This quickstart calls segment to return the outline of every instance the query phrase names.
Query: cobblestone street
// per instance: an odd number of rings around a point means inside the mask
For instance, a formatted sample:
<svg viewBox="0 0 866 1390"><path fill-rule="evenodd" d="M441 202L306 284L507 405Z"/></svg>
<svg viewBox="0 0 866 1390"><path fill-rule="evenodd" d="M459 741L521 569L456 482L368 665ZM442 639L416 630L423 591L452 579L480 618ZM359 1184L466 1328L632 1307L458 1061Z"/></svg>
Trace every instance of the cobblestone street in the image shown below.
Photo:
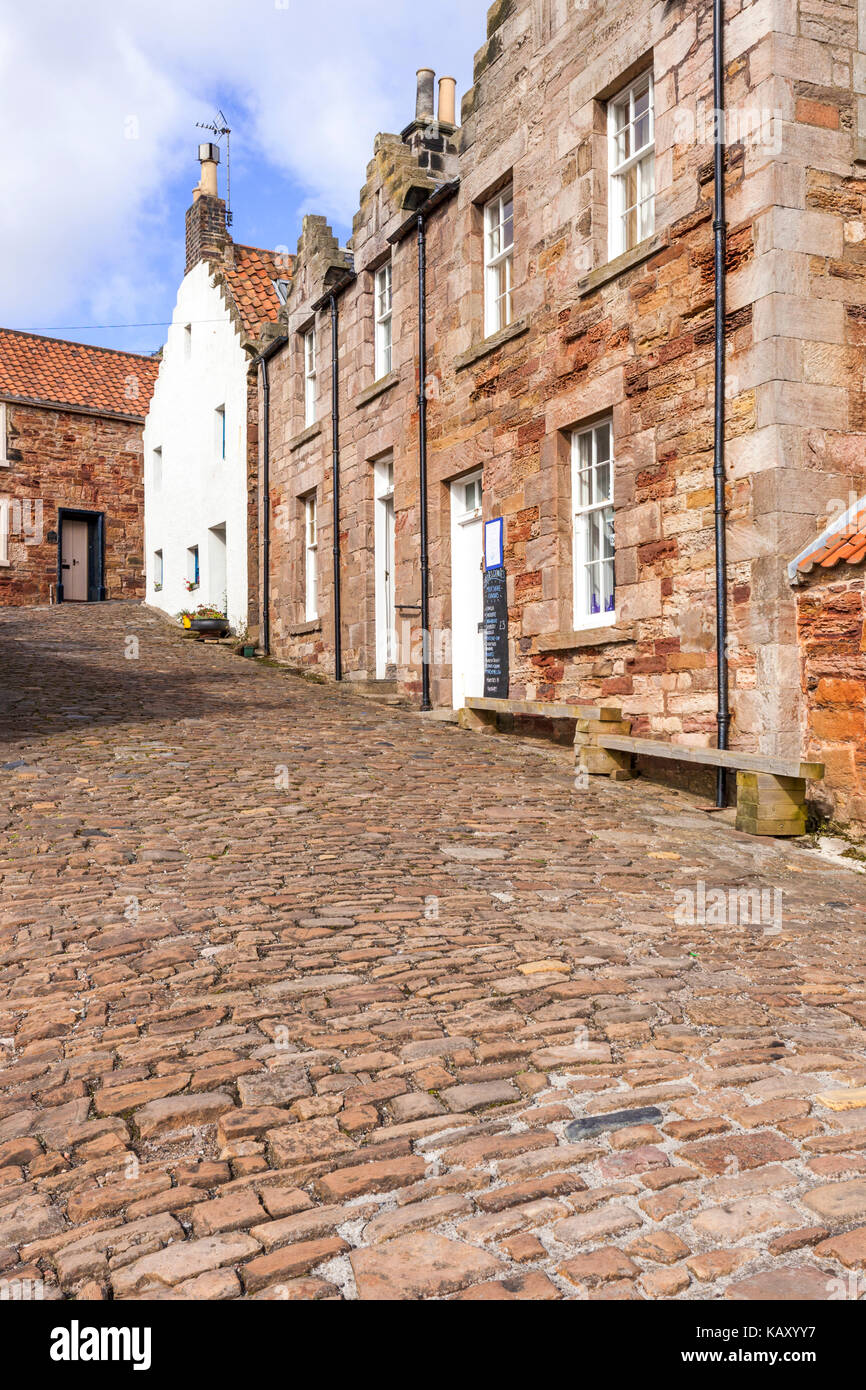
<svg viewBox="0 0 866 1390"><path fill-rule="evenodd" d="M570 749L508 736L482 737L181 638L179 630L133 603L0 611L4 751L0 976L0 1279L45 1281L45 1297L140 1299L840 1299L866 1295L866 981L864 975L866 875L831 864L806 844L750 838L707 814L700 799L643 781L575 788ZM747 889L762 909L716 922L718 890Z"/></svg>

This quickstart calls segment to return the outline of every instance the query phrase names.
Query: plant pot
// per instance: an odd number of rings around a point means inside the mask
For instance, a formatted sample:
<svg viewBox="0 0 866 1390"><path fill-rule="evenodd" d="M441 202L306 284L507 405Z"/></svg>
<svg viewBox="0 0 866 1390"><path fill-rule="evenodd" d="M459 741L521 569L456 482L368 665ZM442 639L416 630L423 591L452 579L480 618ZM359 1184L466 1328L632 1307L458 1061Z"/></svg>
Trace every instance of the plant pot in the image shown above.
<svg viewBox="0 0 866 1390"><path fill-rule="evenodd" d="M224 635L228 630L228 623L226 619L222 618L194 618L189 621L191 629L198 632Z"/></svg>

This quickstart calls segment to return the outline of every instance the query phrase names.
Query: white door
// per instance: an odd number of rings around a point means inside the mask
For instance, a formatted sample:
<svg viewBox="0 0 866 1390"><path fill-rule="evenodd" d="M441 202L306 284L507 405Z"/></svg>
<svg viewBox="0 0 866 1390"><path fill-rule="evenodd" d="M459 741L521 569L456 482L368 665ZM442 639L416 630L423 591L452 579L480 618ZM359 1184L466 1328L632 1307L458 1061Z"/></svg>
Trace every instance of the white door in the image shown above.
<svg viewBox="0 0 866 1390"><path fill-rule="evenodd" d="M88 525L86 521L69 519L63 521L61 567L64 601L88 601Z"/></svg>
<svg viewBox="0 0 866 1390"><path fill-rule="evenodd" d="M393 674L396 662L395 595L394 567L395 527L393 460L386 460L375 464L375 594L376 616L376 679L384 679Z"/></svg>
<svg viewBox="0 0 866 1390"><path fill-rule="evenodd" d="M452 706L456 709L463 707L468 696L483 696L484 679L482 478L480 473L451 484L452 640Z"/></svg>

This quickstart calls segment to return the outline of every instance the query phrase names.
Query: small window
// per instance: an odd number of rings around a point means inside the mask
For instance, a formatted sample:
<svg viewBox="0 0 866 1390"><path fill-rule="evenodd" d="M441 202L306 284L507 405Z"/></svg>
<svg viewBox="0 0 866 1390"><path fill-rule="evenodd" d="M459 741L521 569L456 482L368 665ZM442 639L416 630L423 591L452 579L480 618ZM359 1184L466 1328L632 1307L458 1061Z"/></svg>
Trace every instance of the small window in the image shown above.
<svg viewBox="0 0 866 1390"><path fill-rule="evenodd" d="M509 325L513 318L513 259L514 237L513 190L509 188L488 203L484 209L485 236L485 331L488 336Z"/></svg>
<svg viewBox="0 0 866 1390"><path fill-rule="evenodd" d="M314 325L304 335L304 416L305 428L313 425L316 420L317 388L317 380L316 361L317 353L316 330Z"/></svg>
<svg viewBox="0 0 866 1390"><path fill-rule="evenodd" d="M464 505L466 513L474 513L480 511L482 504L482 478L479 476L464 484Z"/></svg>
<svg viewBox="0 0 866 1390"><path fill-rule="evenodd" d="M224 460L226 456L226 428L225 405L220 405L215 411L215 452L217 459Z"/></svg>
<svg viewBox="0 0 866 1390"><path fill-rule="evenodd" d="M614 471L612 425L609 419L589 429L574 432L572 436L572 490L574 521L574 618L576 630L613 622L615 618L614 539L614 518L613 495Z"/></svg>
<svg viewBox="0 0 866 1390"><path fill-rule="evenodd" d="M187 323L184 327L184 356L186 360L190 360L192 345L192 325Z"/></svg>
<svg viewBox="0 0 866 1390"><path fill-rule="evenodd" d="M654 232L654 99L652 74L647 71L608 104L609 151L609 253L611 260L636 246Z"/></svg>
<svg viewBox="0 0 866 1390"><path fill-rule="evenodd" d="M163 469L162 446L153 448L151 458L151 477L153 489L156 493L162 489L162 475Z"/></svg>
<svg viewBox="0 0 866 1390"><path fill-rule="evenodd" d="M5 402L0 402L0 467L8 467L9 463L7 451L7 410Z"/></svg>
<svg viewBox="0 0 866 1390"><path fill-rule="evenodd" d="M10 502L5 499L0 499L0 567L9 567L11 563L9 557L10 515Z"/></svg>
<svg viewBox="0 0 866 1390"><path fill-rule="evenodd" d="M317 531L317 501L314 493L304 499L305 540L305 620L309 622L315 620L318 616Z"/></svg>
<svg viewBox="0 0 866 1390"><path fill-rule="evenodd" d="M159 550L154 551L153 562L154 590L158 592L163 588L163 552L160 548Z"/></svg>
<svg viewBox="0 0 866 1390"><path fill-rule="evenodd" d="M188 590L192 591L199 587L200 578L199 557L199 547L196 545L187 549L187 573L186 586Z"/></svg>
<svg viewBox="0 0 866 1390"><path fill-rule="evenodd" d="M392 263L389 261L376 272L375 281L375 379L380 380L392 371Z"/></svg>
<svg viewBox="0 0 866 1390"><path fill-rule="evenodd" d="M287 302L291 285L291 281L282 279L272 281L275 292L279 300L280 304L284 306Z"/></svg>

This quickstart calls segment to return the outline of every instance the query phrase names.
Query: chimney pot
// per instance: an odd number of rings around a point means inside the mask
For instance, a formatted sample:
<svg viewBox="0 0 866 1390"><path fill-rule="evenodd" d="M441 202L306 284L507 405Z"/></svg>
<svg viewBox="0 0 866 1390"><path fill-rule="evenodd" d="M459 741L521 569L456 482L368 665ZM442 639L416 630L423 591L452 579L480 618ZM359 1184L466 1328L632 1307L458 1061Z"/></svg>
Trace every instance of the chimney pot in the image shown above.
<svg viewBox="0 0 866 1390"><path fill-rule="evenodd" d="M215 143L201 143L198 148L198 156L201 166L201 174L199 186L202 195L214 197L218 197L217 167L219 163L219 148Z"/></svg>
<svg viewBox="0 0 866 1390"><path fill-rule="evenodd" d="M456 80L451 77L441 77L439 81L439 96L438 119L440 123L452 126L456 125Z"/></svg>
<svg viewBox="0 0 866 1390"><path fill-rule="evenodd" d="M435 72L428 68L420 68L417 74L416 120L423 121L432 121L434 117L434 98Z"/></svg>

